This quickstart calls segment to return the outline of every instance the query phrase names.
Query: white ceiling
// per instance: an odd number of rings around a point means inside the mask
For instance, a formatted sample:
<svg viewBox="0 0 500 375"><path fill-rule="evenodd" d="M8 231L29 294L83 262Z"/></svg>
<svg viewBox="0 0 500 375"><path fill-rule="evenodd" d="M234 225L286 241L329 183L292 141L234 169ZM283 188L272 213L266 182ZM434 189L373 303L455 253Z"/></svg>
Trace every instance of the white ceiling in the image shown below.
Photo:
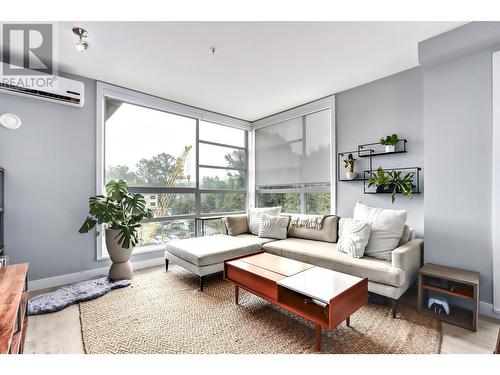
<svg viewBox="0 0 500 375"><path fill-rule="evenodd" d="M417 66L417 43L428 38L459 26L465 22L60 22L58 26L59 70L88 77L213 111L252 121L301 104ZM84 53L77 52L74 46L76 39L71 30L76 25L88 30L90 48ZM214 56L209 49L214 45L218 48Z"/></svg>

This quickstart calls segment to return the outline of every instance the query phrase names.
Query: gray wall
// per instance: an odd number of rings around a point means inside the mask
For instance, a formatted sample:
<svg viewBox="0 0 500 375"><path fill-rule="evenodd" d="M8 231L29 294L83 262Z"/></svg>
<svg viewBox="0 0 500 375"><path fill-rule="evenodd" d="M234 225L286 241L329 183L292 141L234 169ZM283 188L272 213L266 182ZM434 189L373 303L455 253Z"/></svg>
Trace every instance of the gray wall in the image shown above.
<svg viewBox="0 0 500 375"><path fill-rule="evenodd" d="M424 69L424 142L426 190L425 203L425 261L478 271L481 275L480 299L491 304L493 290L492 273L491 212L492 198L492 161L492 51L500 50L500 46L486 48L463 56L453 58L435 65L426 65Z"/></svg>
<svg viewBox="0 0 500 375"><path fill-rule="evenodd" d="M337 152L356 150L359 144L376 142L382 137L389 134L397 133L401 139L406 137L408 153L383 156L373 158L373 168L410 167L424 167L423 151L422 98L422 73L420 68L415 68L336 94L336 112ZM424 227L423 195L414 195L411 200L398 195L396 202L392 205L390 195L373 195L363 194L363 182L337 182L337 213L341 216L352 217L354 207L357 201L378 207L404 209L408 212L408 224L416 230L419 236L423 237ZM368 169L367 158L358 158L359 163L356 171L361 174L363 169ZM425 190L422 177L421 190Z"/></svg>
<svg viewBox="0 0 500 375"><path fill-rule="evenodd" d="M20 116L23 123L20 129L10 131L0 126L0 165L6 169L5 178L5 233L6 251L13 263L30 262L30 279L36 279L108 266L108 261L96 261L96 242L92 234L79 234L78 230L88 210L88 197L95 194L95 126L96 112L95 99L96 81L68 76L85 82L85 107L81 109L25 98L0 93L0 113L12 112ZM162 255L158 253L136 255L133 260L141 260Z"/></svg>

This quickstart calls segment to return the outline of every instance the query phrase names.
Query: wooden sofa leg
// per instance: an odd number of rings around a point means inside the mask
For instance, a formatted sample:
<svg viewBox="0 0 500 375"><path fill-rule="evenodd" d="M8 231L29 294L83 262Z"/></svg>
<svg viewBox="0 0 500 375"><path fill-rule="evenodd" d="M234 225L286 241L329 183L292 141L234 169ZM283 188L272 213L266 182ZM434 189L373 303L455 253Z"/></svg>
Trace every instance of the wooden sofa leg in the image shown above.
<svg viewBox="0 0 500 375"><path fill-rule="evenodd" d="M165 267L166 273L168 270L169 261L166 257L165 259Z"/></svg>
<svg viewBox="0 0 500 375"><path fill-rule="evenodd" d="M396 299L392 299L391 297L392 314L393 318L396 318L397 310L398 300Z"/></svg>

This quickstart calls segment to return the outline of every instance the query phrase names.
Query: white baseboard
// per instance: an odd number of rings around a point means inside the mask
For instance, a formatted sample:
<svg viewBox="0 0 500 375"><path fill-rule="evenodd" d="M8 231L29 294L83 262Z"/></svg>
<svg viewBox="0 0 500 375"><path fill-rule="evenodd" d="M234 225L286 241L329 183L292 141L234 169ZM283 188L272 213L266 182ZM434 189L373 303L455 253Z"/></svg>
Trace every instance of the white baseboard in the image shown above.
<svg viewBox="0 0 500 375"><path fill-rule="evenodd" d="M479 311L481 315L486 315L484 316L492 317L498 319L500 319L500 311L494 309L493 304L481 301L480 302L479 307Z"/></svg>
<svg viewBox="0 0 500 375"><path fill-rule="evenodd" d="M28 285L30 291L34 291L47 288L64 285L71 283L87 280L100 276L106 276L110 267L103 267L84 271L55 276L47 278L30 281ZM134 269L140 269L164 264L165 260L163 256L156 258L132 262Z"/></svg>

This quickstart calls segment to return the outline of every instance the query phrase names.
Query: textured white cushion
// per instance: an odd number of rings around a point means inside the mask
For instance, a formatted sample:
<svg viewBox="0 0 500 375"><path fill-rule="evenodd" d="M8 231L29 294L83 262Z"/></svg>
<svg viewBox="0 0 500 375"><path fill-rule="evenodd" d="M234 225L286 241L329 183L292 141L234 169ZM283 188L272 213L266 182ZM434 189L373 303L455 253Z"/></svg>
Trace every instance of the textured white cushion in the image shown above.
<svg viewBox="0 0 500 375"><path fill-rule="evenodd" d="M263 238L286 239L287 235L287 231L290 218L286 216L271 216L264 214L261 217L258 237Z"/></svg>
<svg viewBox="0 0 500 375"><path fill-rule="evenodd" d="M351 219L345 219L343 225L343 230L337 245L337 250L347 254L355 258L359 258L363 257L370 235L371 230L371 226L368 222Z"/></svg>
<svg viewBox="0 0 500 375"><path fill-rule="evenodd" d="M365 250L365 256L391 261L391 253L397 246L402 236L407 216L406 210L398 210L377 208L368 206L358 202L354 210L354 220L366 221L371 224L371 231L369 240Z"/></svg>
<svg viewBox="0 0 500 375"><path fill-rule="evenodd" d="M271 216L279 216L281 212L281 206L276 207L256 208L249 209L248 216L248 221L250 233L259 236L260 220L261 216L264 214Z"/></svg>

